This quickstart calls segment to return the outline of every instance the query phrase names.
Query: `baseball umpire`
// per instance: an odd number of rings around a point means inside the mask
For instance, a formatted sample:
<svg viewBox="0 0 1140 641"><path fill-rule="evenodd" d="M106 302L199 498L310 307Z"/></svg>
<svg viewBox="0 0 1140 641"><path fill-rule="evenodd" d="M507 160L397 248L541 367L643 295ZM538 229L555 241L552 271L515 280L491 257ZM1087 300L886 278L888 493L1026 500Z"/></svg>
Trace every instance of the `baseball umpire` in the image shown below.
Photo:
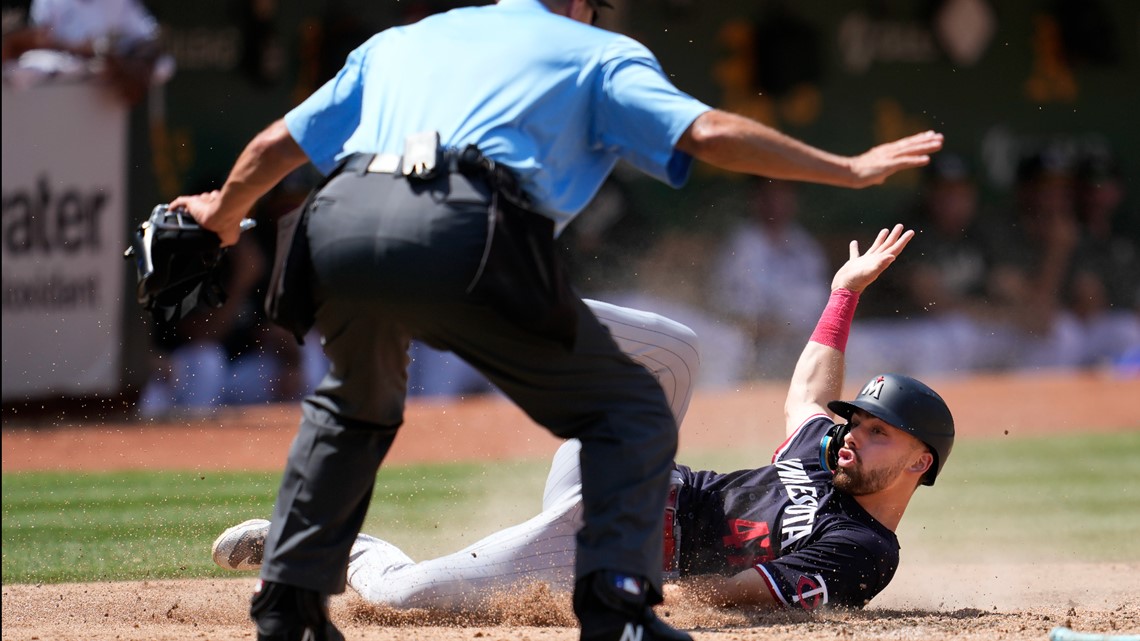
<svg viewBox="0 0 1140 641"><path fill-rule="evenodd" d="M379 33L352 52L336 76L247 144L220 190L172 200L229 246L239 237L239 222L256 200L292 170L310 161L327 176L298 215L279 223L278 280L267 303L272 317L301 336L315 326L331 365L327 377L303 403L303 417L282 478L251 613L261 639L342 638L327 616L327 596L344 590L347 556L366 514L376 473L403 420L409 339L453 352L477 368L538 423L560 437L581 439L583 526L577 536L575 607L583 639L688 639L653 616L652 605L662 600L660 516L677 442L675 419L654 376L622 354L601 324L571 289L554 250L554 237L589 201L619 159L675 187L686 181L694 157L736 171L850 187L878 184L897 171L926 164L942 143L941 135L927 131L847 158L823 152L748 119L711 108L673 87L650 52L632 39L590 26L604 0L503 0L495 5L457 9Z"/></svg>
<svg viewBox="0 0 1140 641"><path fill-rule="evenodd" d="M721 474L676 465L665 513L663 570L680 579L665 586L670 600L693 600L725 606L752 604L809 609L831 605L862 607L888 585L899 562L899 547L894 531L918 484L933 484L951 451L954 435L952 415L940 397L921 382L895 373L874 377L851 402L832 401L843 384L844 340L859 293L893 260L912 236L896 231L882 234L865 254L853 256L834 278L832 298L793 376L785 406L787 438L766 467ZM556 453L544 493L542 512L528 521L495 533L458 552L417 563L393 545L368 535L359 535L348 564L348 583L370 603L400 608L477 609L487 597L519 587L519 582L542 581L564 591L573 584L574 535L582 520L578 442L569 439ZM257 564L270 521L256 518L226 530L213 545L214 562L226 569L253 569ZM631 354L668 383L692 382L685 374L697 366L695 352L663 349ZM666 383L665 388L681 421L692 388ZM684 327L659 318L651 330L677 334L681 345L692 343ZM620 334L625 318L602 310L599 315ZM847 421L841 425L826 415L824 406ZM638 343L632 340L618 343L632 351ZM666 360L670 353L684 355L683 360Z"/></svg>

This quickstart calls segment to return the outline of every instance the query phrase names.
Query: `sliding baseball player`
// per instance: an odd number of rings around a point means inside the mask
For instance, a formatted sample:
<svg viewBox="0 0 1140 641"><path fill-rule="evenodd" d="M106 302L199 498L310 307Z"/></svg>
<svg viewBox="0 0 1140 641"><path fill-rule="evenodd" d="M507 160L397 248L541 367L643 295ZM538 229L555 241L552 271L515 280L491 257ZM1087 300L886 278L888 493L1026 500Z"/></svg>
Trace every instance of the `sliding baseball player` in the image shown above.
<svg viewBox="0 0 1140 641"><path fill-rule="evenodd" d="M834 275L831 297L794 371L785 403L786 440L774 453L770 465L723 474L676 465L667 505L663 507L664 571L676 579L667 589L666 598L675 602L691 598L724 606L750 604L809 609L830 606L862 607L889 584L899 563L899 544L894 532L917 486L933 484L951 451L954 436L953 419L944 401L925 384L903 375L887 374L870 379L852 401L838 401L843 383L845 345L859 295L904 249L914 234L898 226L882 230L864 254L853 240L849 259ZM384 540L361 534L352 548L347 572L348 582L367 602L398 608L475 609L488 595L539 580L567 593L572 588L576 533L582 522L577 442L570 440L557 450L544 491L542 512L530 520L495 533L454 554L417 562ZM688 406L697 363L692 333L666 319L592 303L623 349L660 377L679 423ZM226 569L257 568L268 521L252 520L225 531L214 544L214 562Z"/></svg>

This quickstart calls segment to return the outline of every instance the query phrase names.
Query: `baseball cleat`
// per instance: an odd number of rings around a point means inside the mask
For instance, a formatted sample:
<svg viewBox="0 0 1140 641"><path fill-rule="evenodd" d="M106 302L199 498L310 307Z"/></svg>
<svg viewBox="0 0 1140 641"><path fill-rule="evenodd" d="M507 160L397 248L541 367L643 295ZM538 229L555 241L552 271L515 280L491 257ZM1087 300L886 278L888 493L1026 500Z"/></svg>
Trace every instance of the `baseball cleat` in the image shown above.
<svg viewBox="0 0 1140 641"><path fill-rule="evenodd" d="M265 543L270 525L270 521L263 519L251 519L225 530L212 544L212 560L221 568L229 570L258 570L262 563Z"/></svg>

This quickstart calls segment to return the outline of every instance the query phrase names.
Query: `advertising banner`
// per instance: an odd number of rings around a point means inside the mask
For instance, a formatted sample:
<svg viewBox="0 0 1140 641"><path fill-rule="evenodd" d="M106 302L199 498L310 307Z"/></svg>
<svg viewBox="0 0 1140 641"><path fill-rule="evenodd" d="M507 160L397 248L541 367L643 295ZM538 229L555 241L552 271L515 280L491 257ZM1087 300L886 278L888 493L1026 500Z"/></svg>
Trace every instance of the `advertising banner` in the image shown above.
<svg viewBox="0 0 1140 641"><path fill-rule="evenodd" d="M117 391L120 384L123 280L124 276L126 159L127 109L105 88L90 83L53 83L17 90L3 87L2 260L3 290L3 358L2 391L4 402L50 396L98 394Z"/></svg>

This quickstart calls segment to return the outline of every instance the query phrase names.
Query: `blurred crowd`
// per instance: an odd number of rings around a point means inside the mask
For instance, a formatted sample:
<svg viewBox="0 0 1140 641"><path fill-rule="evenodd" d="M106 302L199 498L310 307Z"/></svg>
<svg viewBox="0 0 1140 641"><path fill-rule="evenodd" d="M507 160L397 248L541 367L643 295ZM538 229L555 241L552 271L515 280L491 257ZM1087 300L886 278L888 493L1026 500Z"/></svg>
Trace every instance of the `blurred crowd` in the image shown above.
<svg viewBox="0 0 1140 641"><path fill-rule="evenodd" d="M1106 147L1079 149L1045 146L1018 158L1014 187L983 205L981 175L966 155L944 150L923 171L914 203L892 218L918 231L915 239L877 290L866 295L860 306L848 348L848 377L854 381L887 370L922 377L952 376L988 372L1096 369L1124 376L1140 375L1140 246L1135 215L1126 211L1128 187L1120 160ZM757 179L747 187L747 199L735 223L716 237L683 231L661 235L630 268L640 275L632 293L621 288L594 292L604 300L664 313L693 327L702 339L702 384L716 386L756 379L786 380L830 292L829 275L845 257L853 224L832 235L809 231L802 220L796 183ZM854 235L869 243L874 230L857 230Z"/></svg>
<svg viewBox="0 0 1140 641"><path fill-rule="evenodd" d="M1140 244L1124 213L1127 185L1118 159L1103 151L1074 154L1045 149L1026 155L1017 165L1016 183L1003 207L983 206L978 173L966 156L944 150L923 171L915 202L895 217L918 233L880 288L862 299L848 347L848 376L853 381L887 370L926 378L992 372L1097 369L1124 376L1140 376ZM561 238L582 295L662 314L691 326L702 340L701 387L723 387L758 379L786 380L830 292L829 276L845 256L847 236L831 238L805 227L797 184L756 178L744 188L743 208L720 234L662 229L632 209L620 179L608 182L588 210ZM144 391L140 409L151 417L177 411L200 411L223 404L293 399L313 388L323 375L324 362L315 336L299 347L288 334L266 323L261 306L273 240L272 224L245 235L230 257L246 267L231 274L229 303L205 319L191 316L182 331L159 337L154 380ZM413 343L409 356L409 396L445 398L495 392L490 383L454 355ZM269 219L300 204L318 177L307 169L299 171L261 203L257 217Z"/></svg>
<svg viewBox="0 0 1140 641"><path fill-rule="evenodd" d="M992 187L967 155L943 150L922 173L913 204L891 217L917 230L917 236L881 285L861 302L848 348L848 376L852 381L887 370L925 378L987 372L1098 369L1126 376L1140 376L1140 228L1122 161L1106 147L1079 149L1044 146L1020 157L1013 186L998 195L982 193ZM854 232L869 242L873 231L853 222L822 230L813 211L801 211L800 185L757 178L740 187L741 200L722 230L663 226L663 216L639 210L620 169L561 238L574 279L584 296L659 313L691 326L701 339L703 387L722 387L759 379L786 380L829 295L829 276L846 256L846 242ZM192 316L172 331L152 331L151 374L141 392L138 411L148 417L207 412L222 405L293 400L316 387L326 367L317 336L299 346L290 335L266 322L262 305L275 239L274 218L300 205L320 177L304 167L280 185L253 213L262 223L229 252L226 288L230 296L222 309ZM34 0L22 24L5 26L3 58L6 82L15 84L68 74L104 74L128 101L134 103L173 74L173 61L162 48L158 24L138 0ZM494 392L492 385L459 358L413 343L409 355L409 396L451 398ZM358 29L333 42L357 41L368 34ZM222 184L220 176L200 187L200 192ZM335 62L348 50L330 51Z"/></svg>
<svg viewBox="0 0 1140 641"><path fill-rule="evenodd" d="M175 59L164 50L159 23L139 0L32 0L25 10L5 11L4 37L0 57L2 61L4 82L20 90L46 82L98 78L106 81L126 104L133 105L142 101L151 89L168 81L175 71Z"/></svg>
<svg viewBox="0 0 1140 641"><path fill-rule="evenodd" d="M1140 347L1140 256L1134 221L1125 220L1125 183L1119 161L1104 149L1075 153L1047 148L1026 155L1018 162L1014 187L999 207L982 208L976 171L962 156L951 153L937 155L925 173L918 201L905 220L920 233L890 275L890 284L871 303L852 338L848 360L856 378L887 369L928 376L1019 370L1104 369L1123 374L1135 373ZM885 343L897 346L888 352L880 347Z"/></svg>
<svg viewBox="0 0 1140 641"><path fill-rule="evenodd" d="M926 376L992 371L1092 368L1108 369L1123 374L1136 373L1140 350L1140 256L1135 229L1124 225L1125 182L1119 160L1103 149L1074 154L1046 148L1025 156L1019 163L1008 211L981 210L978 178L964 158L951 153L937 155L925 174L920 200L907 220L920 233L891 274L891 286L853 332L848 361L863 372L893 370ZM898 348L885 352L880 346L893 343Z"/></svg>

